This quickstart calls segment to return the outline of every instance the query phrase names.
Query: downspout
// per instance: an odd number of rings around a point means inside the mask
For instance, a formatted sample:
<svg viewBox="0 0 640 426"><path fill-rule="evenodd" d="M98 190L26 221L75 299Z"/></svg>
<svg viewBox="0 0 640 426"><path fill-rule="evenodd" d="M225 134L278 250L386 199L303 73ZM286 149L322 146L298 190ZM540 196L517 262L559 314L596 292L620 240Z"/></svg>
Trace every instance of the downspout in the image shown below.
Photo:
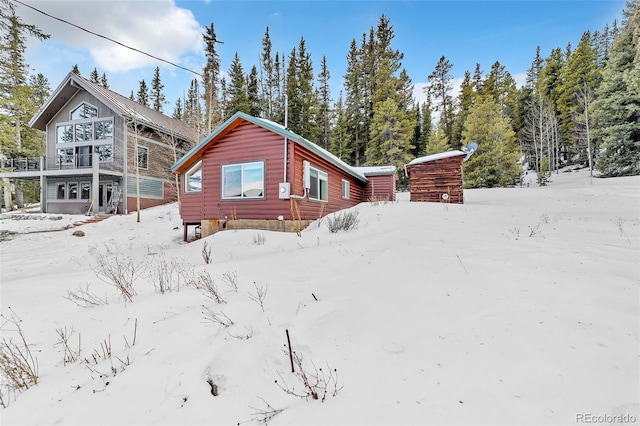
<svg viewBox="0 0 640 426"><path fill-rule="evenodd" d="M286 136L284 138L284 154L283 173L284 177L283 182L286 183L287 181L287 167L288 159L287 146L288 140ZM284 95L285 101L285 111L284 124L285 130L287 129L288 121L288 98L286 94Z"/></svg>

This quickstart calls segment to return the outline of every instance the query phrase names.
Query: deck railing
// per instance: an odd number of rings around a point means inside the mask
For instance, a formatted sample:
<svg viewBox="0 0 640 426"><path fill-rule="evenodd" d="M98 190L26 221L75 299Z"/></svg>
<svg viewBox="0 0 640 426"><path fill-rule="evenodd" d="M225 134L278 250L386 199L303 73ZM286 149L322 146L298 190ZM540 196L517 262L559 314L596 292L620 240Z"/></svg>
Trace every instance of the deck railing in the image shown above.
<svg viewBox="0 0 640 426"><path fill-rule="evenodd" d="M74 154L73 156L55 157L29 157L6 159L0 159L0 171L17 172L48 170L72 169L87 168L91 168L93 159L91 154Z"/></svg>

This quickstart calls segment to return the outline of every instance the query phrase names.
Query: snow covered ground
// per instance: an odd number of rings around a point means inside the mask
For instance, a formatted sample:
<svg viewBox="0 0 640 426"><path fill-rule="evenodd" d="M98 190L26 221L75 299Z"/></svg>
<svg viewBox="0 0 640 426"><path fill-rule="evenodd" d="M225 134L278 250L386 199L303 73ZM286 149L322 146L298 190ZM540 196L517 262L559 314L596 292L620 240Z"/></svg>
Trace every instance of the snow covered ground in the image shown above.
<svg viewBox="0 0 640 426"><path fill-rule="evenodd" d="M191 243L184 243L177 204L145 210L138 224L134 214L69 228L85 216L16 220L0 215L0 229L13 231L0 243L2 338L18 344L17 321L38 364L39 383L18 394L2 386L2 425L150 425L259 424L265 420L274 425L524 425L579 424L589 421L639 420L640 178L591 179L585 170L554 175L548 187L465 190L465 204L410 203L405 193L395 203L366 203L353 208L359 216L358 229L330 234L326 218L297 234L232 229ZM99 255L111 262L117 252L119 265L145 266L132 286L137 294L127 303L116 288L97 277ZM295 396L305 392L298 366L292 374L285 331L309 376L320 375L320 400ZM217 303L189 282L208 273L226 302ZM158 292L160 271L172 271L172 291ZM86 308L72 296L92 295L106 303ZM205 263L203 252L210 250L211 263ZM81 229L85 237L71 235Z"/></svg>

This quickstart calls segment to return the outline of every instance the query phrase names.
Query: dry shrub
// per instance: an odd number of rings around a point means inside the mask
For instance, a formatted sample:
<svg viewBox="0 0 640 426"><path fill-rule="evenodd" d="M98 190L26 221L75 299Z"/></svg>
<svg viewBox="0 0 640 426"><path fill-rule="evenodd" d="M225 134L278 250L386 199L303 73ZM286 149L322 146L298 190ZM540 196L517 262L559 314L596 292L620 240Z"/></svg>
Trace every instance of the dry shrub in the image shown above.
<svg viewBox="0 0 640 426"><path fill-rule="evenodd" d="M346 210L329 215L326 219L327 227L331 233L336 233L339 231L348 231L357 228L359 221L359 212L356 210Z"/></svg>

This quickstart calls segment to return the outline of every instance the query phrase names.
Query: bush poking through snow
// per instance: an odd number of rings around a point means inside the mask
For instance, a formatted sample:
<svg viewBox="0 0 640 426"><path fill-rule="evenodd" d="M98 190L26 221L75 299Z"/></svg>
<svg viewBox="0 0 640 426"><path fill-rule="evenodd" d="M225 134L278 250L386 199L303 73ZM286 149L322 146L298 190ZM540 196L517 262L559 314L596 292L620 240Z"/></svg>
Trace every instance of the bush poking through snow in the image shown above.
<svg viewBox="0 0 640 426"><path fill-rule="evenodd" d="M236 271L227 271L222 275L222 279L225 284L229 287L230 291L232 291L236 293L238 292L237 273Z"/></svg>
<svg viewBox="0 0 640 426"><path fill-rule="evenodd" d="M203 242L202 257L206 264L210 264L212 260L211 255L211 248L206 241Z"/></svg>
<svg viewBox="0 0 640 426"><path fill-rule="evenodd" d="M105 282L114 286L119 290L125 301L132 302L133 296L137 294L134 289L133 284L143 271L145 266L143 263L135 263L131 257L122 257L116 252L110 252L108 249L104 252L99 250L94 246L91 251L97 261L96 265L92 268L98 277Z"/></svg>
<svg viewBox="0 0 640 426"><path fill-rule="evenodd" d="M81 350L81 337L78 333L78 346L77 350L70 348L69 340L74 333L73 326L68 333L66 326L65 328L56 329L56 333L58 334L58 342L53 346L61 346L64 352L63 355L63 361L64 365L77 361L79 357Z"/></svg>
<svg viewBox="0 0 640 426"><path fill-rule="evenodd" d="M282 389L285 393L302 398L306 399L310 398L324 402L328 394L334 396L343 388L343 385L338 385L338 376L337 369L331 369L327 364L327 369L317 368L313 362L311 362L311 368L304 366L302 356L293 351L292 355L295 368L295 376L302 386L302 390L296 388L287 384L281 374L279 374L281 381L275 380L276 385ZM289 356L288 352L285 348L284 352Z"/></svg>
<svg viewBox="0 0 640 426"><path fill-rule="evenodd" d="M67 294L64 298L74 303L80 307L92 307L100 305L106 305L107 301L106 297L102 298L89 290L90 284L87 283L85 288L83 288L80 285L76 291L72 291L68 290Z"/></svg>
<svg viewBox="0 0 640 426"><path fill-rule="evenodd" d="M235 323L223 312L217 313L212 310L206 306L202 304L204 319L220 326L224 328L229 327Z"/></svg>
<svg viewBox="0 0 640 426"><path fill-rule="evenodd" d="M221 295L215 283L210 274L206 271L201 271L196 278L194 282L197 289L201 291L209 298L218 304L227 303Z"/></svg>
<svg viewBox="0 0 640 426"><path fill-rule="evenodd" d="M258 284L254 281L255 293L249 293L249 298L258 304L261 308L263 312L265 311L264 306L264 301L266 297L268 289L268 284Z"/></svg>
<svg viewBox="0 0 640 426"><path fill-rule="evenodd" d="M180 291L180 279L185 276L189 268L184 261L174 258L169 261L165 260L164 252L154 259L156 260L153 265L152 265L148 274L148 278L153 282L156 292L163 294L175 290Z"/></svg>
<svg viewBox="0 0 640 426"><path fill-rule="evenodd" d="M18 344L9 339L3 338L0 342L0 383L3 388L7 388L9 392L14 392L25 390L38 383L38 364L37 360L33 355L20 324L21 320L11 310L11 319L2 315L3 324L1 329L5 329L8 324L13 331L17 332L19 339ZM6 408L7 405L3 395L0 400L0 404Z"/></svg>
<svg viewBox="0 0 640 426"><path fill-rule="evenodd" d="M253 416L256 421L267 424L270 420L278 414L282 412L285 409L276 409L271 406L267 401L262 398L260 398L266 406L266 408L262 409L263 408L248 407L254 410Z"/></svg>
<svg viewBox="0 0 640 426"><path fill-rule="evenodd" d="M332 214L326 218L327 227L331 233L336 233L339 231L348 231L356 228L359 223L359 214L357 210L348 210Z"/></svg>

